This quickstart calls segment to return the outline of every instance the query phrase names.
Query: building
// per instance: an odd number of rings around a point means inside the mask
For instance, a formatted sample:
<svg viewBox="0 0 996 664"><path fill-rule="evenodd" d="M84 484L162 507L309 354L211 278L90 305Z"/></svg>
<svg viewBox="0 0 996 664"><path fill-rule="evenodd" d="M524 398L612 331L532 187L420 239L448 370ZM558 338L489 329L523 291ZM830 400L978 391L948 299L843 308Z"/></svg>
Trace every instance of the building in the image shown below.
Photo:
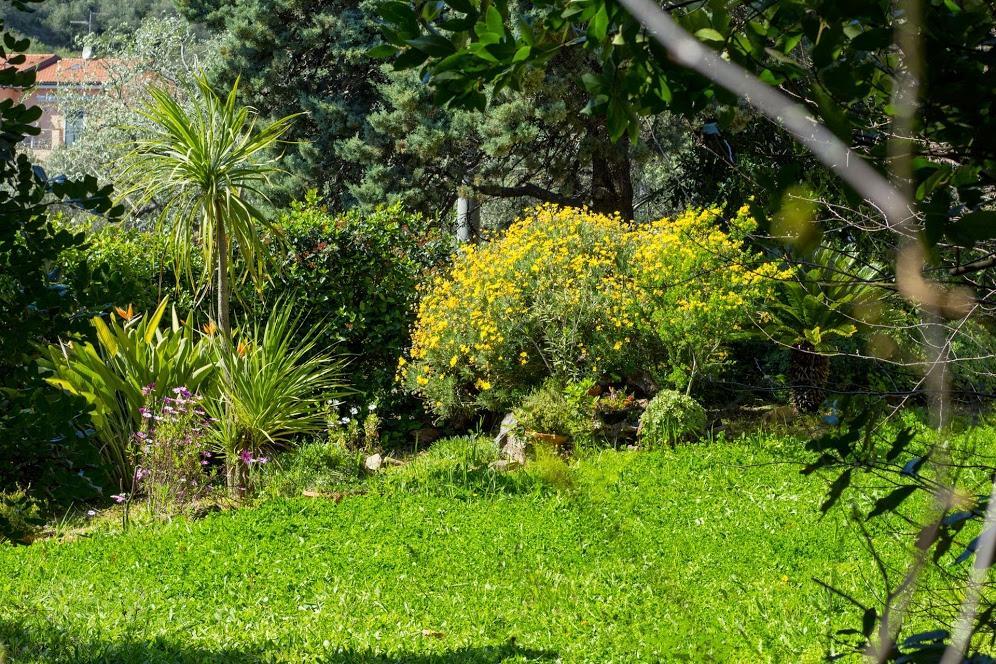
<svg viewBox="0 0 996 664"><path fill-rule="evenodd" d="M28 137L25 144L42 162L56 147L74 143L87 118L78 113L69 118L60 108L59 95L69 90L86 94L100 94L109 83L110 79L107 61L87 58L63 58L56 54L27 54L25 62L15 66L22 71L34 71L36 75L35 85L32 89L12 88L0 88L0 101L10 100L40 107L44 113L37 123L42 132L37 136ZM5 65L4 61L0 59L0 66Z"/></svg>

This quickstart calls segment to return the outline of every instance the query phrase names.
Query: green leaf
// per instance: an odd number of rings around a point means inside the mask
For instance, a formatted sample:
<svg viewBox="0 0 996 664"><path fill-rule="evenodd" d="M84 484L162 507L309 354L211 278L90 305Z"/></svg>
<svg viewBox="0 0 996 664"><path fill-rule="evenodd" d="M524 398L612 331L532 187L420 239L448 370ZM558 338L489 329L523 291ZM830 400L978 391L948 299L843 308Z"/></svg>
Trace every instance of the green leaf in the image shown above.
<svg viewBox="0 0 996 664"><path fill-rule="evenodd" d="M520 62L524 61L528 59L532 49L528 46L523 46L518 49L513 57L512 62Z"/></svg>
<svg viewBox="0 0 996 664"><path fill-rule="evenodd" d="M820 84L814 84L812 88L813 95L823 118L828 128L839 138L846 143L851 144L852 125L847 115L834 101L828 92Z"/></svg>
<svg viewBox="0 0 996 664"><path fill-rule="evenodd" d="M703 41L707 41L719 43L723 43L725 41L725 37L718 31L712 28L703 28L698 30L694 33L697 38Z"/></svg>
<svg viewBox="0 0 996 664"><path fill-rule="evenodd" d="M588 35L593 41L600 42L604 41L606 37L609 23L609 19L606 7L603 3L590 22L588 28Z"/></svg>
<svg viewBox="0 0 996 664"><path fill-rule="evenodd" d="M389 44L381 44L372 48L367 51L367 56L374 59L380 59L390 57L394 55L398 52L398 48Z"/></svg>
<svg viewBox="0 0 996 664"><path fill-rule="evenodd" d="M901 503L918 489L918 485L907 485L896 489L885 496L877 500L871 512L869 513L867 518L870 519L890 511L894 511Z"/></svg>
<svg viewBox="0 0 996 664"><path fill-rule="evenodd" d="M423 51L412 48L401 53L393 62L394 70L401 71L417 67L427 60L429 56Z"/></svg>
<svg viewBox="0 0 996 664"><path fill-rule="evenodd" d="M450 41L439 35L424 35L424 36L406 41L409 45L427 54L432 57L444 58L454 53L456 49Z"/></svg>
<svg viewBox="0 0 996 664"><path fill-rule="evenodd" d="M476 14L476 10L470 0L443 0L446 5L459 12L467 14Z"/></svg>
<svg viewBox="0 0 996 664"><path fill-rule="evenodd" d="M488 9L486 17L486 25L488 32L503 35L505 34L504 20L500 12L492 4Z"/></svg>
<svg viewBox="0 0 996 664"><path fill-rule="evenodd" d="M915 194L916 200L921 201L930 196L933 191L947 180L951 173L951 166L944 165L937 169L923 182L917 188Z"/></svg>

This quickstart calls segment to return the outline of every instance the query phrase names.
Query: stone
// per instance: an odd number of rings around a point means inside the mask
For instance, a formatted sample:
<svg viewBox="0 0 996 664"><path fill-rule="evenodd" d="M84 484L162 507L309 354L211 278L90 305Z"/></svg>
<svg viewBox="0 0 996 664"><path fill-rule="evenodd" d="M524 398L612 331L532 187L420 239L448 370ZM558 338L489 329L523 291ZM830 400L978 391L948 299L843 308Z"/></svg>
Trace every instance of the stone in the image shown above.
<svg viewBox="0 0 996 664"><path fill-rule="evenodd" d="M512 461L525 466L527 453L527 441L521 434L518 422L513 413L507 413L500 424L498 435L495 440L503 459Z"/></svg>
<svg viewBox="0 0 996 664"><path fill-rule="evenodd" d="M380 470L383 464L383 459L382 455L378 453L379 454L374 454L367 457L364 463L366 469L372 472L376 472Z"/></svg>

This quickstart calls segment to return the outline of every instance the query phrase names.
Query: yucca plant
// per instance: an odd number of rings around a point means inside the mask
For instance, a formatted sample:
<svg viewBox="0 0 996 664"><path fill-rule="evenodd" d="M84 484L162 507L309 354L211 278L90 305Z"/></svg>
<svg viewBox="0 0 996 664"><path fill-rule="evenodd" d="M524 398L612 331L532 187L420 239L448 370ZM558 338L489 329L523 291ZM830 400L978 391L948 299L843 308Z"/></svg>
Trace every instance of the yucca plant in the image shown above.
<svg viewBox="0 0 996 664"><path fill-rule="evenodd" d="M106 321L99 317L92 318L97 342L69 342L49 347L40 362L50 384L85 399L102 456L117 481L130 481L133 471L130 450L134 433L141 429L142 417L140 410L149 398L161 397L174 387L185 386L194 392L209 382L214 366L211 350L194 327L192 317L182 324L174 308L169 326L161 329L160 324L168 308L168 300L164 299L153 313L147 316L135 315L130 308L126 311L120 309Z"/></svg>
<svg viewBox="0 0 996 664"><path fill-rule="evenodd" d="M321 432L325 427L324 400L342 396L348 391L342 381L344 363L325 350L317 347L318 330L301 331L299 324L300 318L290 303L281 302L275 306L264 326L257 324L238 332L231 340L220 336L215 343L218 372L216 378L216 398L204 405L215 421L215 440L226 459L228 488L237 494L246 488L249 467L265 448L288 446L305 435Z"/></svg>
<svg viewBox="0 0 996 664"><path fill-rule="evenodd" d="M838 350L842 341L853 336L864 323L862 310L873 303L881 292L869 283L878 277L878 270L873 266L862 264L850 256L825 248L819 248L804 261L794 278L781 282L777 299L768 310L769 318L763 329L768 337L790 349L789 381L792 404L799 412L816 412L824 400L830 376L830 359L828 354Z"/></svg>
<svg viewBox="0 0 996 664"><path fill-rule="evenodd" d="M294 116L287 116L257 128L255 111L237 104L238 80L224 98L217 95L202 75L196 78L197 93L189 111L166 89L153 87L150 91L151 101L141 113L153 126L152 134L139 140L127 157L121 179L126 185L123 197L135 196L136 208L155 203L160 206L160 222L169 227L181 269L192 278L190 255L193 247L199 246L204 254L205 271L213 271L216 277L217 324L224 336L230 337L230 275L233 263L230 259L233 249L238 251L249 276L258 279L264 274L263 245L258 230L269 223L251 200L266 201L263 189L270 176L280 170L271 150L289 128Z"/></svg>

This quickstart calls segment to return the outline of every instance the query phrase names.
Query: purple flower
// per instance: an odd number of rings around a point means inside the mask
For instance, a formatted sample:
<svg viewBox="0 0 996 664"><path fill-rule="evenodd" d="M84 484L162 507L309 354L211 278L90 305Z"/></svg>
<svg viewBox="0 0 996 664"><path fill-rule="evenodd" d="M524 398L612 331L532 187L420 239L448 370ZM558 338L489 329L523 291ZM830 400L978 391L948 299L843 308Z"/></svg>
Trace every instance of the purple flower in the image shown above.
<svg viewBox="0 0 996 664"><path fill-rule="evenodd" d="M253 463L253 457L251 452L247 449L240 452L239 457L246 465Z"/></svg>
<svg viewBox="0 0 996 664"><path fill-rule="evenodd" d="M127 499L127 494L118 494L110 496L115 502L119 504L124 503Z"/></svg>
<svg viewBox="0 0 996 664"><path fill-rule="evenodd" d="M185 387L177 387L172 390L174 394L176 394L185 399L191 397L192 393Z"/></svg>
<svg viewBox="0 0 996 664"><path fill-rule="evenodd" d="M254 460L259 464L264 464L268 463L268 458L266 457L260 457Z"/></svg>
<svg viewBox="0 0 996 664"><path fill-rule="evenodd" d="M150 420L153 416L151 412L148 408L144 407L140 407L138 410L142 417Z"/></svg>
<svg viewBox="0 0 996 664"><path fill-rule="evenodd" d="M153 392L156 388L156 384L154 382L147 385L142 388L142 395L147 396Z"/></svg>
<svg viewBox="0 0 996 664"><path fill-rule="evenodd" d="M135 473L135 477L136 481L140 481L149 475L149 471L141 467L137 467Z"/></svg>

